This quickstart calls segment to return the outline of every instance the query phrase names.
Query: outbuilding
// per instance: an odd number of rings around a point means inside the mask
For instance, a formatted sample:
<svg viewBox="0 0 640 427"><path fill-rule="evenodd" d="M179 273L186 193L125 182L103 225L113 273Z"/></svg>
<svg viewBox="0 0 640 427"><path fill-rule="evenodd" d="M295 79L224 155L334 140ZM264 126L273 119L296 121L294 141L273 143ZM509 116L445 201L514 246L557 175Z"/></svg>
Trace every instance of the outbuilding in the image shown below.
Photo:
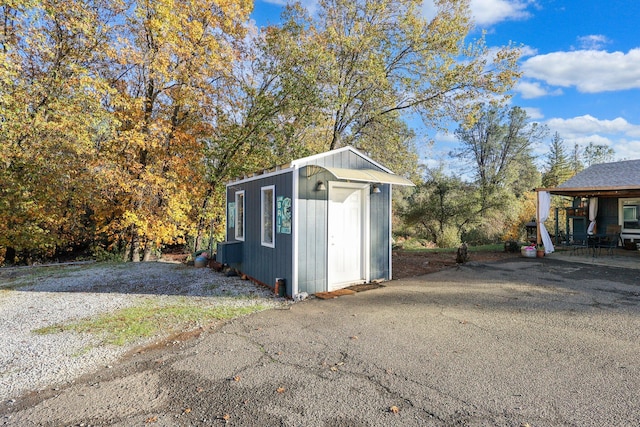
<svg viewBox="0 0 640 427"><path fill-rule="evenodd" d="M413 186L410 181L394 173L355 148L345 147L340 149L296 160L288 164L228 183L226 187L226 241L218 245L217 260L233 268L257 282L273 287L278 282L286 285L286 295L291 296L304 292L311 294L335 290L356 284L392 279L392 185Z"/></svg>

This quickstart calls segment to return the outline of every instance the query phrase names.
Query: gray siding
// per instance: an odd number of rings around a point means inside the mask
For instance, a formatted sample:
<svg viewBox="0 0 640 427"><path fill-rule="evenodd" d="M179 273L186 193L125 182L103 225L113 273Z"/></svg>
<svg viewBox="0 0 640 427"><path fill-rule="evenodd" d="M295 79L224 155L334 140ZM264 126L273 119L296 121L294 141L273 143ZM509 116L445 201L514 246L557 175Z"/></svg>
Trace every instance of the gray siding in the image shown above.
<svg viewBox="0 0 640 427"><path fill-rule="evenodd" d="M324 171L307 179L304 168L301 168L299 177L298 222L297 226L298 240L298 285L299 291L311 294L327 290L327 223L328 204L327 199L328 191L315 191L317 182L321 180L325 183L332 176Z"/></svg>
<svg viewBox="0 0 640 427"><path fill-rule="evenodd" d="M292 271L292 234L275 233L275 248L263 246L261 242L261 188L270 185L275 185L275 194L274 205L279 196L293 198L292 191L292 171L272 176L253 180L248 182L233 184L227 188L227 202L235 202L235 192L245 190L245 239L242 244L242 261L228 264L243 273L267 285L274 287L276 278L285 278L287 286L287 294L291 295L293 278ZM227 226L228 241L235 241L235 231L232 223Z"/></svg>
<svg viewBox="0 0 640 427"><path fill-rule="evenodd" d="M323 181L328 188L327 182L336 180L333 176L326 172L321 172L309 178L306 177L306 169L301 167L299 177L298 222L297 226L298 238L298 286L300 292L306 292L310 294L327 290L327 249L328 205L327 201L328 191L315 191L318 181ZM370 212L370 232L371 237L370 260L370 278L375 279L390 279L389 274L389 209L390 185L381 185L381 193L371 195ZM373 163L348 150L339 153L319 158L307 164L325 167L334 167L354 169L369 169L382 170Z"/></svg>
<svg viewBox="0 0 640 427"><path fill-rule="evenodd" d="M598 200L597 227L597 233L605 233L608 225L619 225L618 208L618 198L604 198L600 197Z"/></svg>
<svg viewBox="0 0 640 427"><path fill-rule="evenodd" d="M381 192L376 194L372 194L370 198L370 207L371 219L370 223L371 231L371 249L370 254L371 280L379 279L390 280L389 250L391 242L389 238L390 234L390 214L389 209L390 185L380 185Z"/></svg>

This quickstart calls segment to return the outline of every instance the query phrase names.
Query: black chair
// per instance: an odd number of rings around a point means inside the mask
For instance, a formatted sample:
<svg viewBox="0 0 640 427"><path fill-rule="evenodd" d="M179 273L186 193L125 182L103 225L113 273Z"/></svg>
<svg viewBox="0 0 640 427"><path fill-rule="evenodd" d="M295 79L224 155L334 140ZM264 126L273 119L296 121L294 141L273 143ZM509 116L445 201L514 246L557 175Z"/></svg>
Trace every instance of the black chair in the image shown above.
<svg viewBox="0 0 640 427"><path fill-rule="evenodd" d="M579 252L589 249L589 244L588 237L586 233L578 233L569 236L569 244L571 248L570 255L576 254L577 256Z"/></svg>
<svg viewBox="0 0 640 427"><path fill-rule="evenodd" d="M618 245L622 243L621 234L621 225L608 225L606 229L606 234L598 239L597 243L597 247L600 253L604 248L608 254L613 255L613 250L618 247Z"/></svg>

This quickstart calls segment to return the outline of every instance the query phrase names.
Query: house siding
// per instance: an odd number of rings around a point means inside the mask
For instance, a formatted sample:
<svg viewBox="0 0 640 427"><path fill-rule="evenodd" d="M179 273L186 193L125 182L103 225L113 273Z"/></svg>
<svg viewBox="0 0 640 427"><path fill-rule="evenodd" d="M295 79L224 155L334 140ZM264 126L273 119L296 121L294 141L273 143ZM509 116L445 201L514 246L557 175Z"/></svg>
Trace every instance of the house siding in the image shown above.
<svg viewBox="0 0 640 427"><path fill-rule="evenodd" d="M598 211L596 219L597 229L597 233L605 233L608 225L619 225L618 204L618 198L598 198Z"/></svg>
<svg viewBox="0 0 640 427"><path fill-rule="evenodd" d="M241 247L241 262L227 262L231 267L235 268L247 275L269 286L275 286L275 278L285 278L287 287L287 294L291 296L293 275L292 260L292 234L274 233L275 247L263 246L261 240L261 188L271 185L275 185L274 205L278 197L285 197L292 198L292 171L244 182L231 184L227 188L227 209L229 209L229 203L235 201L235 192L245 190L245 232L244 241L240 243ZM230 220L227 226L227 242L236 242L234 225ZM221 258L221 263L227 260ZM274 220L278 217L276 212Z"/></svg>

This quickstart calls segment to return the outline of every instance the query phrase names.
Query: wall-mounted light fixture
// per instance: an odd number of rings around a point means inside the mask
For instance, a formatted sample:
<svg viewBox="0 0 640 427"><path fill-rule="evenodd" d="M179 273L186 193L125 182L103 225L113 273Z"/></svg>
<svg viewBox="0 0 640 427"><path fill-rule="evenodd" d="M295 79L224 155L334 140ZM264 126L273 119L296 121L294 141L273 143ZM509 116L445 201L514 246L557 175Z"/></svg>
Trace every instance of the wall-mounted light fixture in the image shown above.
<svg viewBox="0 0 640 427"><path fill-rule="evenodd" d="M316 185L316 191L325 191L326 189L326 187L323 181L318 181Z"/></svg>
<svg viewBox="0 0 640 427"><path fill-rule="evenodd" d="M372 189L372 193L376 194L381 192L381 191L378 184L373 184Z"/></svg>

